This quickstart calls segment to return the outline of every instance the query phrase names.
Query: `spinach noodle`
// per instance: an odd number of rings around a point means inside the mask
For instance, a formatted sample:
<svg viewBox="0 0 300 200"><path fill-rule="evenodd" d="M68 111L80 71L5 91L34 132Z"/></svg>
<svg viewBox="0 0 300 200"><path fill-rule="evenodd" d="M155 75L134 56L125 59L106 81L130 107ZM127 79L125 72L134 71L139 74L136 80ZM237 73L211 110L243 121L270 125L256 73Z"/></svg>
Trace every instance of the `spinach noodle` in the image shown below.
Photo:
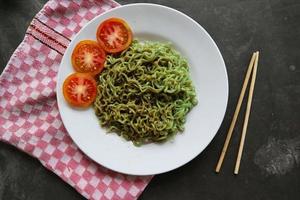
<svg viewBox="0 0 300 200"><path fill-rule="evenodd" d="M95 112L102 126L107 128L110 132L115 132L123 137L127 140L131 140L136 145L140 145L145 143L165 141L167 139L184 130L184 125L187 113L197 104L196 93L192 82L190 78L188 62L178 52L173 49L170 44L155 42L140 42L135 40L128 49L117 55L108 55L106 61L104 70L99 76L97 88L97 97L94 104Z"/></svg>

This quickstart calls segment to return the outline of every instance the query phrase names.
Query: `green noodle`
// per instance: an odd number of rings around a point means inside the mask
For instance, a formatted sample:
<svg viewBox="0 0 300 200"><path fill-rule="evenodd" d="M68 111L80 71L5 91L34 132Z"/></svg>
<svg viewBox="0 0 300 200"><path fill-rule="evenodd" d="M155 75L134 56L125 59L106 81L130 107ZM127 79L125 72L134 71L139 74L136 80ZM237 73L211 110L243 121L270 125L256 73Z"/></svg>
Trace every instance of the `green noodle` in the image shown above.
<svg viewBox="0 0 300 200"><path fill-rule="evenodd" d="M184 131L184 125L187 113L197 104L196 93L190 77L188 63L183 57L168 44L156 42L146 42L142 43L135 40L128 49L117 55L108 55L106 61L104 70L99 76L97 90L97 97L94 104L94 108L101 125L110 131L122 136L127 140L131 140L136 145L152 142L159 142L164 141L173 136L178 132Z"/></svg>

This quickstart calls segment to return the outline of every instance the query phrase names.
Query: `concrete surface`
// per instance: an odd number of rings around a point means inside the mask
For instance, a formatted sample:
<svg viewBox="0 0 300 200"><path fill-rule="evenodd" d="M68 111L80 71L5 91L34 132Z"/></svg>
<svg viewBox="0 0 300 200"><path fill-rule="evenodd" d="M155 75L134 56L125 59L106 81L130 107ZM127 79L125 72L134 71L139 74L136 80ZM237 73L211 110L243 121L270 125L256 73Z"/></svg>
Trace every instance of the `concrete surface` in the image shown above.
<svg viewBox="0 0 300 200"><path fill-rule="evenodd" d="M300 119L300 0L191 0L187 1L177 0L147 0L142 1L120 0L119 3L124 4L136 2L147 2L163 4L179 10L189 15L201 24L213 37L220 49L226 62L229 79L230 95L226 116L218 133L212 142L202 154L186 165L174 171L157 176L153 179L139 199L143 200L154 200L158 199L171 200L181 199L194 200L221 200L226 199L237 200L241 199L248 200L289 200L300 199ZM84 199L75 190L56 176L42 167L38 161L6 144L0 143L0 199L18 200L67 199ZM215 174L214 169L232 117L250 55L255 50L261 50L261 56L247 137L239 175L234 177L233 172L242 124L242 118L238 122L229 151L220 174ZM42 7L46 0L0 0L0 67L2 71L13 51L22 40L26 28L34 15Z"/></svg>

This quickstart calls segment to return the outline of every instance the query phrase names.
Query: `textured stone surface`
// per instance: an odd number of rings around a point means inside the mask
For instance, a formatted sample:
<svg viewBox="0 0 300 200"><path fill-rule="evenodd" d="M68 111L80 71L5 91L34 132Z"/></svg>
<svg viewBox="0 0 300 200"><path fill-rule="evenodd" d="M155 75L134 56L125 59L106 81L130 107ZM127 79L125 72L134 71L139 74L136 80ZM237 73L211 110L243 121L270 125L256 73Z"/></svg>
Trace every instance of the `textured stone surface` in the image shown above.
<svg viewBox="0 0 300 200"><path fill-rule="evenodd" d="M191 0L187 1L175 0L154 0L140 1L122 0L118 2L124 4L138 2L157 3L169 6L184 12L200 23L211 35L219 47L226 62L230 88L230 96L226 116L218 133L214 139L204 152L187 165L168 173L156 176L149 185L141 196L141 200L166 199L206 199L246 199L253 200L260 199L271 200L300 199L300 170L299 163L295 163L287 172L274 174L265 173L263 166L259 166L259 162L255 162L255 156L260 148L266 149L270 140L290 141L300 135L300 56L300 2L296 0L229 0L225 1L219 0ZM77 192L55 175L43 168L38 161L6 144L0 143L0 199L20 200L63 199L84 199ZM242 117L238 122L227 156L220 174L215 174L214 169L234 110L251 52L257 49L261 51L261 56L249 127L239 176L234 176L233 172L242 124ZM10 56L22 39L25 31L32 18L47 0L0 0L0 69L3 70ZM294 148L295 152L299 154L300 148L297 142L289 142L295 146L285 148L287 149ZM272 142L273 146L277 144L283 145L278 142ZM264 158L259 151L259 159ZM272 153L267 155L277 156Z"/></svg>

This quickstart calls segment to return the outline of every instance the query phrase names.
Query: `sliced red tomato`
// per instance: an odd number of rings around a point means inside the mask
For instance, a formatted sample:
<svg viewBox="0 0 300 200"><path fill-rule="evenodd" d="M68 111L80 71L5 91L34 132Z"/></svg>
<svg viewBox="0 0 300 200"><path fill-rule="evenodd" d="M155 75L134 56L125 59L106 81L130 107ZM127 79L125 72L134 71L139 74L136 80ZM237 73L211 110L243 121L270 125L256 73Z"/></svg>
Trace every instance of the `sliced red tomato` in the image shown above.
<svg viewBox="0 0 300 200"><path fill-rule="evenodd" d="M106 53L96 41L88 40L84 40L78 43L73 51L71 59L72 63L73 66L76 71L82 73L90 73L93 75L95 75L99 73L103 70L106 57Z"/></svg>
<svg viewBox="0 0 300 200"><path fill-rule="evenodd" d="M125 50L131 44L132 40L132 32L128 24L123 20L119 18L109 18L100 24L97 31L97 39L102 48L107 52L112 53L116 53Z"/></svg>
<svg viewBox="0 0 300 200"><path fill-rule="evenodd" d="M69 76L68 76L64 82L63 87L63 94L65 99L70 105L78 107L87 107L92 104L96 97L97 89L96 81L95 80L92 76L92 75L85 73L74 73Z"/></svg>

